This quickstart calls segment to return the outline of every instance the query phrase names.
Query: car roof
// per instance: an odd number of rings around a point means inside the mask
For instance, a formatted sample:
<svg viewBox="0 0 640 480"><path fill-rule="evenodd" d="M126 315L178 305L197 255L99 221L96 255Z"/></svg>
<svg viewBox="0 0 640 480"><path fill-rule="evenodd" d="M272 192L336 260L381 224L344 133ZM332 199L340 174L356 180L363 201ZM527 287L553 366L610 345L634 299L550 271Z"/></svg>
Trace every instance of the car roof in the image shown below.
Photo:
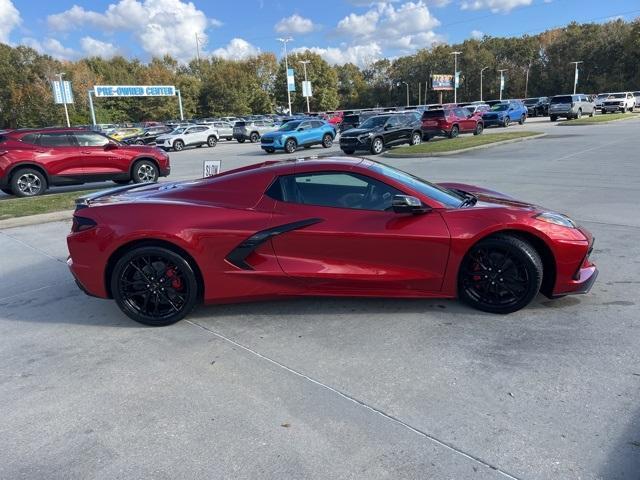
<svg viewBox="0 0 640 480"><path fill-rule="evenodd" d="M11 130L6 132L5 134L10 135L17 135L22 136L31 133L62 133L83 132L87 132L100 133L95 131L88 128L76 127L46 127L42 128L23 128Z"/></svg>

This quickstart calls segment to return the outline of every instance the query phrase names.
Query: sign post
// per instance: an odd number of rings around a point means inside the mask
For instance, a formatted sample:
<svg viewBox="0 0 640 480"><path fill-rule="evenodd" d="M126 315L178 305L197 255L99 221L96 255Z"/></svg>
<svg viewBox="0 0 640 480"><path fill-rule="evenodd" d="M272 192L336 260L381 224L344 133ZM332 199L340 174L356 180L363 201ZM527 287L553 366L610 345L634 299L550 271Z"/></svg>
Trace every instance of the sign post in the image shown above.
<svg viewBox="0 0 640 480"><path fill-rule="evenodd" d="M501 72L500 73L500 92L499 99L502 100L502 96L505 84L504 72L508 70L506 69L501 69L497 71Z"/></svg>
<svg viewBox="0 0 640 480"><path fill-rule="evenodd" d="M62 80L64 73L58 73L57 76L59 80L52 82L54 98L55 104L63 104L64 108L67 127L70 127L70 123L67 105L73 103L73 95L70 82Z"/></svg>

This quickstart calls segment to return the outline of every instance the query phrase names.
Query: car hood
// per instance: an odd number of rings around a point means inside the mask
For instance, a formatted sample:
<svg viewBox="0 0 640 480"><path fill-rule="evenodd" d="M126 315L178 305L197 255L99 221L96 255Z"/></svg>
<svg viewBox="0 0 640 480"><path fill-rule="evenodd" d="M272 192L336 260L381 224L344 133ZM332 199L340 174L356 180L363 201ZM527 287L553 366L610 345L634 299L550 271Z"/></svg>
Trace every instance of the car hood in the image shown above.
<svg viewBox="0 0 640 480"><path fill-rule="evenodd" d="M262 136L262 138L277 138L282 136L288 133L295 133L293 132L273 131L265 133Z"/></svg>
<svg viewBox="0 0 640 480"><path fill-rule="evenodd" d="M518 200L506 194L485 188L473 185L457 183L439 183L438 185L445 188L459 190L470 193L476 196L478 200L475 207L504 207L517 208L534 211L542 210L538 205Z"/></svg>
<svg viewBox="0 0 640 480"><path fill-rule="evenodd" d="M342 133L343 138L344 137L355 137L366 134L371 133L378 130L367 129L353 128L346 130Z"/></svg>

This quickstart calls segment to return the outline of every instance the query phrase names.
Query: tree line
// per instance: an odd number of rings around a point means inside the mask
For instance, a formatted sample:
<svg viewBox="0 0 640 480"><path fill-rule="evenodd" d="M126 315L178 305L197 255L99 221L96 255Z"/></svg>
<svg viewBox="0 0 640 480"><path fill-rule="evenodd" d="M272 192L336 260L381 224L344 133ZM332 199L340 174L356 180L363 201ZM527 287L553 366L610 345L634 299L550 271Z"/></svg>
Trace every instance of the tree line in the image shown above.
<svg viewBox="0 0 640 480"><path fill-rule="evenodd" d="M640 18L630 22L619 20L604 23L572 24L535 35L508 38L487 36L452 45L440 45L393 59L381 59L361 68L353 64L331 66L318 55L309 51L289 54L289 67L296 69L296 91L291 93L292 111L306 111L306 101L301 95L302 68L300 60L308 60L307 75L314 89L310 104L311 111L405 105L407 92L405 82L409 84L410 104L425 103L437 103L439 94L431 89L428 81L431 74L453 74L453 51L460 51L458 63L461 79L457 101L472 101L480 98L480 70L485 68L483 78L483 99L497 98L499 94L499 69L506 69L503 98L520 98L572 92L574 78L573 61L581 61L578 91L586 93L640 89ZM59 72L72 82L75 103L69 110L72 124L90 124L87 92L98 84L125 85L174 85L181 91L185 118L281 112L287 105L285 60L278 61L274 53L262 53L254 57L237 61L211 57L183 64L168 56L153 59L147 63L119 56L108 59L93 57L72 61L60 61L27 47L0 44L0 128L63 125L63 108L53 102L51 82ZM101 98L94 101L98 123L131 122L146 120L164 120L179 117L177 100L165 97L141 98ZM453 92L444 92L444 101L453 101Z"/></svg>

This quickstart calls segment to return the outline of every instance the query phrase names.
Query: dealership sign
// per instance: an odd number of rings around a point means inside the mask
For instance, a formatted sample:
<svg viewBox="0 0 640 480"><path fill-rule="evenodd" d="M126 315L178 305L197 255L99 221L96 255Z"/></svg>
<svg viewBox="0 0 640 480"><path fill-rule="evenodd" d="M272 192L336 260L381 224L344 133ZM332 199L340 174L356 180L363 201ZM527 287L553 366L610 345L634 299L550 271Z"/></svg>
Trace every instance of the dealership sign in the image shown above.
<svg viewBox="0 0 640 480"><path fill-rule="evenodd" d="M454 76L452 75L436 74L432 74L431 76L432 90L454 90Z"/></svg>
<svg viewBox="0 0 640 480"><path fill-rule="evenodd" d="M172 96L176 95L176 90L175 86L169 85L96 85L94 88L94 95L97 97L136 97L159 96Z"/></svg>

